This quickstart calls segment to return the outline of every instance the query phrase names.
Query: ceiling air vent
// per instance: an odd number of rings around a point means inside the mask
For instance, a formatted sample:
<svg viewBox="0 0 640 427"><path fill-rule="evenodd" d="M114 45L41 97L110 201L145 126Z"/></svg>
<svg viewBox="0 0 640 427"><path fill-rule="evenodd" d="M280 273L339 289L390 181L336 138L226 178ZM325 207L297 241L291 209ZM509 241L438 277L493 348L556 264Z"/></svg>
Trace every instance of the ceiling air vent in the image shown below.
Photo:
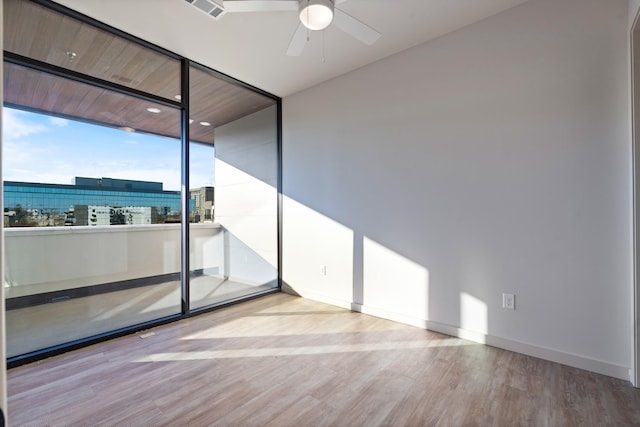
<svg viewBox="0 0 640 427"><path fill-rule="evenodd" d="M224 8L220 5L212 0L184 0L202 12L216 19L220 17L226 12Z"/></svg>

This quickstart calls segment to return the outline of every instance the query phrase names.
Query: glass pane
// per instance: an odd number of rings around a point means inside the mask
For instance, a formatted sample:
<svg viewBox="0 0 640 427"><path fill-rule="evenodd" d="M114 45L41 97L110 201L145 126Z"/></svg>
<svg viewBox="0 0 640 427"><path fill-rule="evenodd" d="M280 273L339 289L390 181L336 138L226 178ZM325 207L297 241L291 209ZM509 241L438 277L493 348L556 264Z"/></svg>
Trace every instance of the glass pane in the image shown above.
<svg viewBox="0 0 640 427"><path fill-rule="evenodd" d="M3 172L4 176L5 272L7 356L14 356L129 326L180 312L180 171L179 110L5 63L4 74Z"/></svg>
<svg viewBox="0 0 640 427"><path fill-rule="evenodd" d="M180 94L180 62L155 51L29 1L21 0L4 0L4 50L111 82L171 99Z"/></svg>
<svg viewBox="0 0 640 427"><path fill-rule="evenodd" d="M200 68L192 67L190 74L191 123L190 128L190 186L191 208L190 215L191 307L195 309L277 288L277 113L275 101L244 88L232 84Z"/></svg>

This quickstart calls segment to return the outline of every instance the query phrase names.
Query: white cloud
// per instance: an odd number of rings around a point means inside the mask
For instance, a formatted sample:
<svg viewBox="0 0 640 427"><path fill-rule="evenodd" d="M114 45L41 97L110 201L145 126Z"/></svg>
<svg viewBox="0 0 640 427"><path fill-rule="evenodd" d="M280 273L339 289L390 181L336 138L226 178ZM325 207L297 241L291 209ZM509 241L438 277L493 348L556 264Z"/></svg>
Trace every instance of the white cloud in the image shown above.
<svg viewBox="0 0 640 427"><path fill-rule="evenodd" d="M4 138L10 140L20 138L31 135L44 132L48 129L45 126L37 124L31 123L27 120L24 113L11 109L3 108L3 125L2 129Z"/></svg>
<svg viewBox="0 0 640 427"><path fill-rule="evenodd" d="M42 164L40 159L50 159L52 154L48 149L35 148L27 142L21 141L18 142L6 141L3 144L3 153L2 157L3 171L3 179L11 181L42 182L50 182L48 181L43 181L39 174L40 169L46 171L49 169L46 165Z"/></svg>
<svg viewBox="0 0 640 427"><path fill-rule="evenodd" d="M27 163L31 160L32 156L29 149L27 143L20 141L5 140L3 143L3 155L2 157L5 162L4 168L5 176L10 164L16 164ZM9 166L5 163L10 162Z"/></svg>
<svg viewBox="0 0 640 427"><path fill-rule="evenodd" d="M69 120L63 118L55 117L50 117L49 119L49 123L55 126L60 127L64 127L68 125L69 124Z"/></svg>

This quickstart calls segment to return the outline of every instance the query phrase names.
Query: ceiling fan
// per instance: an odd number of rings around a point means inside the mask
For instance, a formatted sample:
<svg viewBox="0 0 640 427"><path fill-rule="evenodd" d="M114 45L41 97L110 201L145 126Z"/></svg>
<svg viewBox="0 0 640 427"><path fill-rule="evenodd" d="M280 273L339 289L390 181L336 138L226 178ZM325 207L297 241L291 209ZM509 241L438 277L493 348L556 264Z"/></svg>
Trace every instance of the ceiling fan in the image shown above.
<svg viewBox="0 0 640 427"><path fill-rule="evenodd" d="M322 30L332 24L358 40L368 45L372 45L380 37L380 33L371 27L334 6L347 0L215 0L184 0L193 6L217 20L226 13L247 12L258 12L297 11L300 19L298 26L291 40L286 53L290 56L300 56L307 41L308 32Z"/></svg>

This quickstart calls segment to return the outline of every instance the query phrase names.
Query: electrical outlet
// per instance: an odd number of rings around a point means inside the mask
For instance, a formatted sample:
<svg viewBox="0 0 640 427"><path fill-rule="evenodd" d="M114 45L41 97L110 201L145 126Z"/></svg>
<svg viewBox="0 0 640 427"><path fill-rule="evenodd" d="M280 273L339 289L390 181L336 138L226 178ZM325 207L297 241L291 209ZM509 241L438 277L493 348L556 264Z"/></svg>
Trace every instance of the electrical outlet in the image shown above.
<svg viewBox="0 0 640 427"><path fill-rule="evenodd" d="M327 275L327 266L325 265L321 265L320 269L320 273L322 277L326 277Z"/></svg>
<svg viewBox="0 0 640 427"><path fill-rule="evenodd" d="M515 294L513 294L503 293L503 303L502 305L504 309L516 310L515 309Z"/></svg>

